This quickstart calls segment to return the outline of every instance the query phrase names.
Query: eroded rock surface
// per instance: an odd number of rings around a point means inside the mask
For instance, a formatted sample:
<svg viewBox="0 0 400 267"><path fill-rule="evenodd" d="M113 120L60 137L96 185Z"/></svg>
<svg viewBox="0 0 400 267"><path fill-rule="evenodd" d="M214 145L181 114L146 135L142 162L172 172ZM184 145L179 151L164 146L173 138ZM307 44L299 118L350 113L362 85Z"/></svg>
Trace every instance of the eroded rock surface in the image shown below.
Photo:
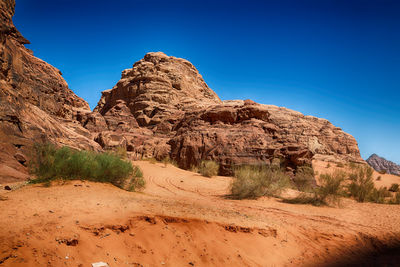
<svg viewBox="0 0 400 267"><path fill-rule="evenodd" d="M135 158L154 157L161 159L168 156L177 161L180 167L188 169L206 159L216 160L220 164L220 174L227 175L232 174L232 166L240 164L270 164L278 162L289 171L295 171L298 166L311 163L312 158L342 161L362 161L355 139L326 120L304 115L288 109L274 106L258 104L251 100L223 101L208 87L193 65L186 60L168 56L160 52L148 54L141 60L134 64L132 69L123 70L121 79L114 88L103 92L101 100L95 110L95 116L103 115L108 127L106 131L98 131L97 141L105 148L120 146L126 147ZM86 124L88 129L102 129L91 124L93 120L88 117Z"/></svg>
<svg viewBox="0 0 400 267"><path fill-rule="evenodd" d="M94 142L90 132L81 126L77 119L82 114L87 114L91 112L87 102L75 95L68 87L59 70L34 56L32 52L23 45L29 43L18 31L13 24L12 19L15 4L14 0L1 0L0 5L0 167L0 181L14 181L28 178L26 166L26 162L23 162L22 157L29 158L29 150L33 143L48 140L59 144L63 144L78 148L85 148L100 149L99 145Z"/></svg>
<svg viewBox="0 0 400 267"><path fill-rule="evenodd" d="M160 159L170 157L186 169L198 164L203 160L213 160L220 163L220 174L231 175L233 165L248 164L279 164L290 172L295 172L297 167L311 162L315 158L332 161L362 161L355 139L325 120L309 116L284 108L258 104L250 100L221 101L214 91L209 88L195 67L187 60L168 56L160 52L148 53L130 69L124 70L121 79L112 89L104 91L96 108L91 112L87 103L72 92L58 70L45 62L33 56L33 52L23 46L29 42L17 31L12 22L15 0L1 0L0 5L0 64L0 179L19 180L27 178L26 166L29 159L28 149L33 143L48 140L61 145L66 145L80 149L113 149L117 147L124 147L133 160L149 157Z"/></svg>

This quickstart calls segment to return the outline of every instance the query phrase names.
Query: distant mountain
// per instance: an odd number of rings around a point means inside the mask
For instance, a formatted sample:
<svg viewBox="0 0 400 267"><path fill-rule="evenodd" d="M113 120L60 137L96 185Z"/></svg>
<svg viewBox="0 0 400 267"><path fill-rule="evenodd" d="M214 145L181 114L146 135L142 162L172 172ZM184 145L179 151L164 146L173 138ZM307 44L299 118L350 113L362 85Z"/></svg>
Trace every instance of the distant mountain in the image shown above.
<svg viewBox="0 0 400 267"><path fill-rule="evenodd" d="M380 172L384 171L385 172L389 174L391 174L400 175L400 165L397 165L397 164L375 154L373 154L366 160L369 165L377 171Z"/></svg>

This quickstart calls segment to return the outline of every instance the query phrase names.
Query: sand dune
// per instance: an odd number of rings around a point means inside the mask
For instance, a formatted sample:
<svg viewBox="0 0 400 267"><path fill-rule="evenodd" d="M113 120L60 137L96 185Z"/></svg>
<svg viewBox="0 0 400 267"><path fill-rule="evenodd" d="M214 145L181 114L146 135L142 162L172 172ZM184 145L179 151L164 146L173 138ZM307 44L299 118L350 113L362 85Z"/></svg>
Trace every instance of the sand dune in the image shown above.
<svg viewBox="0 0 400 267"><path fill-rule="evenodd" d="M111 185L79 181L57 184L47 188L39 185L30 185L11 192L2 191L1 197L6 200L0 201L0 266L89 266L94 262L105 261L111 266L322 266L365 257L365 253L374 252L399 245L400 235L400 206L358 203L345 198L341 207L316 207L305 205L290 205L273 198L263 198L256 200L232 200L225 197L229 190L231 178L227 177L206 178L194 173L158 163L136 162L143 170L148 185L143 192L133 193L121 190ZM393 256L384 261L394 261Z"/></svg>

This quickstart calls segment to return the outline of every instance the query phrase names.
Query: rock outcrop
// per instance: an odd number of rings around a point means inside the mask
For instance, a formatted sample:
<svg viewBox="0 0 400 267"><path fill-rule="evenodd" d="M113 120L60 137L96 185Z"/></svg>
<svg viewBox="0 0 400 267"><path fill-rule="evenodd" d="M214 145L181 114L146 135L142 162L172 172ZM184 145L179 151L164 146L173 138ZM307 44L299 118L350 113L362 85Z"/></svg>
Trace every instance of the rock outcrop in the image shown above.
<svg viewBox="0 0 400 267"><path fill-rule="evenodd" d="M91 112L87 103L72 92L58 70L45 62L33 56L32 52L23 45L29 43L12 24L15 0L0 0L0 8L0 158L0 181L27 179L26 165L29 158L29 149L34 142L48 141L77 148L101 150L124 147L133 160L150 157L160 159L170 157L185 169L198 164L203 160L214 160L220 164L220 174L231 175L233 165L248 164L279 164L289 172L295 172L298 166L309 164L316 158L331 161L362 161L355 139L327 121L309 116L284 108L258 104L250 100L221 101L214 91L209 88L195 67L187 60L168 56L160 52L146 54L144 58L134 64L132 68L123 71L121 79L112 89L104 91L96 108Z"/></svg>
<svg viewBox="0 0 400 267"><path fill-rule="evenodd" d="M233 165L248 164L269 164L278 163L289 171L295 172L298 165L311 164L312 158L337 161L362 161L357 144L354 138L326 120L304 115L298 112L274 106L258 104L251 100L239 101L221 101L218 97L206 84L194 66L186 60L168 56L160 52L146 54L144 58L133 65L132 69L124 70L120 81L111 89L103 92L102 97L94 111L84 122L85 128L97 131L96 141L105 148L120 146L126 147L134 158L153 157L160 159L167 156L178 162L179 166L186 169L198 164L203 160L214 160L220 164L220 175L231 175ZM104 123L108 128L104 131Z"/></svg>
<svg viewBox="0 0 400 267"><path fill-rule="evenodd" d="M0 167L0 181L13 181L27 178L26 161L29 156L29 150L33 143L47 140L79 148L101 149L98 144L94 142L90 132L81 126L77 119L82 114L86 114L91 112L87 103L72 92L63 78L60 71L47 63L33 56L32 52L23 45L29 43L18 31L13 24L12 19L15 4L14 0L1 0L0 5Z"/></svg>
<svg viewBox="0 0 400 267"><path fill-rule="evenodd" d="M399 175L400 177L400 166L395 163L377 155L378 154L372 154L366 161L372 168L379 172L382 172L390 174Z"/></svg>

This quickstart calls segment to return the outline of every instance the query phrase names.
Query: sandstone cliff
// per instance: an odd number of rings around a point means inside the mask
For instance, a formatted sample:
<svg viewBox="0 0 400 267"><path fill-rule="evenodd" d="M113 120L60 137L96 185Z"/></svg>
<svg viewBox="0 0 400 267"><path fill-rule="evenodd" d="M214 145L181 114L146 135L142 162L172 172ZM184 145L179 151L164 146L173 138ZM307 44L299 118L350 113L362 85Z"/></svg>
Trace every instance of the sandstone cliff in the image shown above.
<svg viewBox="0 0 400 267"><path fill-rule="evenodd" d="M27 179L26 161L29 156L29 147L34 143L43 140L50 140L54 142L80 148L101 148L92 139L90 132L82 127L76 120L80 113L90 113L89 105L82 99L76 96L68 87L59 70L34 56L32 52L23 45L29 43L18 31L13 24L12 19L15 4L14 0L0 0L0 7L0 181L7 181Z"/></svg>
<svg viewBox="0 0 400 267"><path fill-rule="evenodd" d="M395 164L395 163L388 160L375 154L372 154L366 161L369 165L377 171L380 172L384 172L389 174L400 175L400 165Z"/></svg>
<svg viewBox="0 0 400 267"><path fill-rule="evenodd" d="M309 116L284 108L258 104L250 100L242 101L221 101L215 93L209 88L193 65L186 60L168 56L160 52L146 54L144 58L133 65L132 69L124 70L120 81L111 89L103 92L102 97L94 111L85 119L84 126L97 134L96 141L105 148L120 146L126 147L132 154L134 158L153 157L160 159L168 156L177 161L180 167L187 169L205 159L215 160L220 163L220 174L227 175L232 173L232 165L241 164L270 164L278 162L289 171L295 171L298 165L310 164L313 158L334 161L362 161L357 144L354 138L326 120Z"/></svg>
<svg viewBox="0 0 400 267"><path fill-rule="evenodd" d="M45 62L33 56L32 52L23 45L29 43L12 24L15 0L0 0L0 137L0 181L27 179L26 163L29 157L29 149L34 142L48 141L77 148L92 149L112 149L118 147L125 147L132 159L151 157L159 159L169 157L186 169L198 164L203 160L213 160L220 163L220 174L231 175L233 165L244 164L279 164L289 172L296 172L297 167L311 162L315 158L330 161L362 161L355 139L325 120L309 116L284 108L258 104L250 100L222 101L207 85L197 70L189 61L166 55L160 52L146 54L144 58L134 64L132 68L123 71L121 79L112 89L104 91L96 108L91 112L87 103L72 92L58 70Z"/></svg>

